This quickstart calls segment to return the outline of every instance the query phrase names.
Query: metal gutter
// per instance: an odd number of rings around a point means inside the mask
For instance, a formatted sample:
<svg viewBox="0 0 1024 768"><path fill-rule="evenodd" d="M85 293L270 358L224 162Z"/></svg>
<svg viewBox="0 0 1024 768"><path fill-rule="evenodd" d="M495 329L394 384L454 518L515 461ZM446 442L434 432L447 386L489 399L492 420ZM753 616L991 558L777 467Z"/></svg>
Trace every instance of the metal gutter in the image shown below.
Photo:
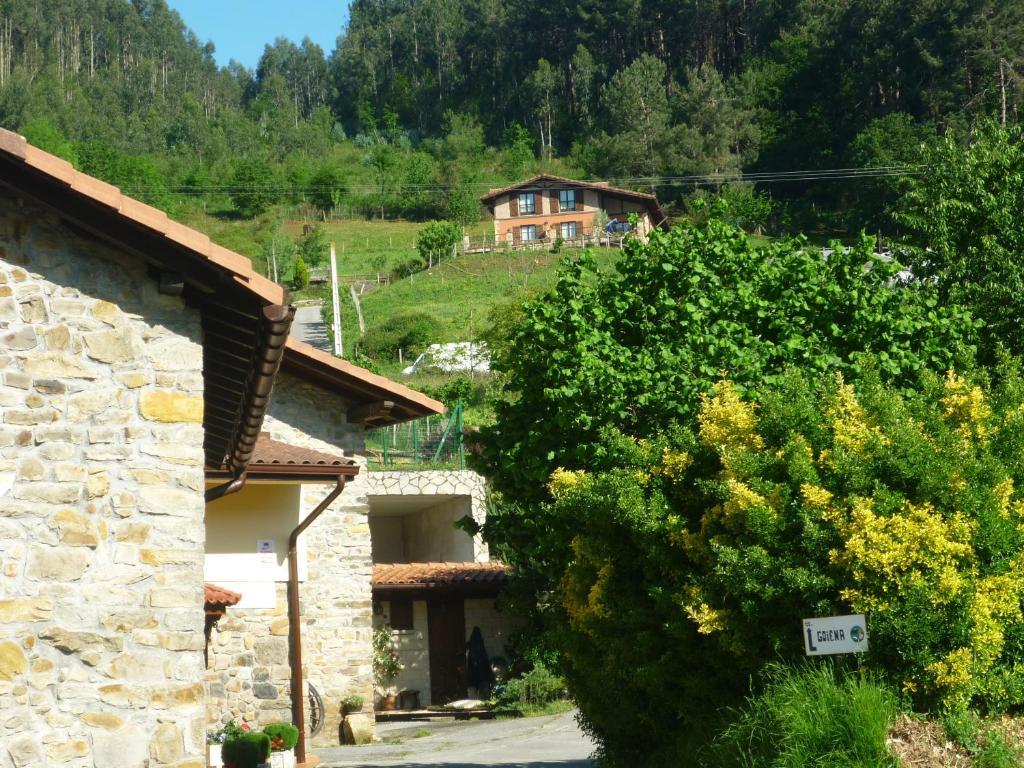
<svg viewBox="0 0 1024 768"><path fill-rule="evenodd" d="M242 404L239 423L236 429L226 463L233 476L238 477L245 471L252 457L270 401L274 380L283 359L288 335L295 312L294 306L270 305L262 309L260 340Z"/></svg>

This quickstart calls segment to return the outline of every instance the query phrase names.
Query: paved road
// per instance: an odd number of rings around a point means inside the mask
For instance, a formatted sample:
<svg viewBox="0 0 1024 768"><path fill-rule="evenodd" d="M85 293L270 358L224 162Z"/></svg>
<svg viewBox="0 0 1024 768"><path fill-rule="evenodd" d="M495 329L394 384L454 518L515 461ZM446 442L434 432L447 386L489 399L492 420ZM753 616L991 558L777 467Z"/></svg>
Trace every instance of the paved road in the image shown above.
<svg viewBox="0 0 1024 768"><path fill-rule="evenodd" d="M559 715L512 720L464 722L432 725L408 724L400 731L378 731L385 740L395 736L400 742L314 750L322 759L321 768L339 768L346 766L409 768L416 766L437 766L441 768L480 768L486 766L499 766L503 768L591 768L589 757L595 746L577 727L572 713ZM417 737L412 734L430 728L430 735Z"/></svg>
<svg viewBox="0 0 1024 768"><path fill-rule="evenodd" d="M292 328L291 335L300 340L326 351L331 351L331 346L326 327L321 318L321 310L319 306L301 307L297 308Z"/></svg>

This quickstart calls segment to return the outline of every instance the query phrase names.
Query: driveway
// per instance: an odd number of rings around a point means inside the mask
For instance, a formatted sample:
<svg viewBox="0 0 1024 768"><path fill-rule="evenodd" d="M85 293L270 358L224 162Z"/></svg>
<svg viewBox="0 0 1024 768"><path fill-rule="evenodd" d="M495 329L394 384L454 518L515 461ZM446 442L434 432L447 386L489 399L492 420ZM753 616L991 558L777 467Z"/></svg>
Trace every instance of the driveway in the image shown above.
<svg viewBox="0 0 1024 768"><path fill-rule="evenodd" d="M551 716L510 720L443 723L404 723L399 727L378 727L378 734L386 743L355 747L344 747L314 750L322 759L321 768L339 768L346 766L409 768L416 766L438 766L444 768L479 768L485 766L500 766L504 768L591 768L590 756L595 745L577 726L572 713Z"/></svg>

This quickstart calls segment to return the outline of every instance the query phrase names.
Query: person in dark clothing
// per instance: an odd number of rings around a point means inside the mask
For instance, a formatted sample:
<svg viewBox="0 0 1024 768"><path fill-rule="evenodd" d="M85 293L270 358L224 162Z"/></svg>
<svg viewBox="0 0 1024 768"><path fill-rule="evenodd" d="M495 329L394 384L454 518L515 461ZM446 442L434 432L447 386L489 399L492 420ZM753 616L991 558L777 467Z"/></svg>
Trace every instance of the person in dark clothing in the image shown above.
<svg viewBox="0 0 1024 768"><path fill-rule="evenodd" d="M476 689L479 698L486 698L489 694L494 681L494 676L484 642L481 630L475 626L467 644L467 682L468 686Z"/></svg>

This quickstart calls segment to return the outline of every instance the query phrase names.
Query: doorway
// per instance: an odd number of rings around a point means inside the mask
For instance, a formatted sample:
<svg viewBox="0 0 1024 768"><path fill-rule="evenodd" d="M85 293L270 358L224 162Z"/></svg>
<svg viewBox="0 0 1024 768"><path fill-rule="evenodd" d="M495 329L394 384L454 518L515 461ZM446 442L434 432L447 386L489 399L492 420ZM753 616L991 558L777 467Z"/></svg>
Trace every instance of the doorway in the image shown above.
<svg viewBox="0 0 1024 768"><path fill-rule="evenodd" d="M428 600L428 642L430 663L431 703L442 704L467 697L466 670L466 638L464 600L459 598L445 598Z"/></svg>

